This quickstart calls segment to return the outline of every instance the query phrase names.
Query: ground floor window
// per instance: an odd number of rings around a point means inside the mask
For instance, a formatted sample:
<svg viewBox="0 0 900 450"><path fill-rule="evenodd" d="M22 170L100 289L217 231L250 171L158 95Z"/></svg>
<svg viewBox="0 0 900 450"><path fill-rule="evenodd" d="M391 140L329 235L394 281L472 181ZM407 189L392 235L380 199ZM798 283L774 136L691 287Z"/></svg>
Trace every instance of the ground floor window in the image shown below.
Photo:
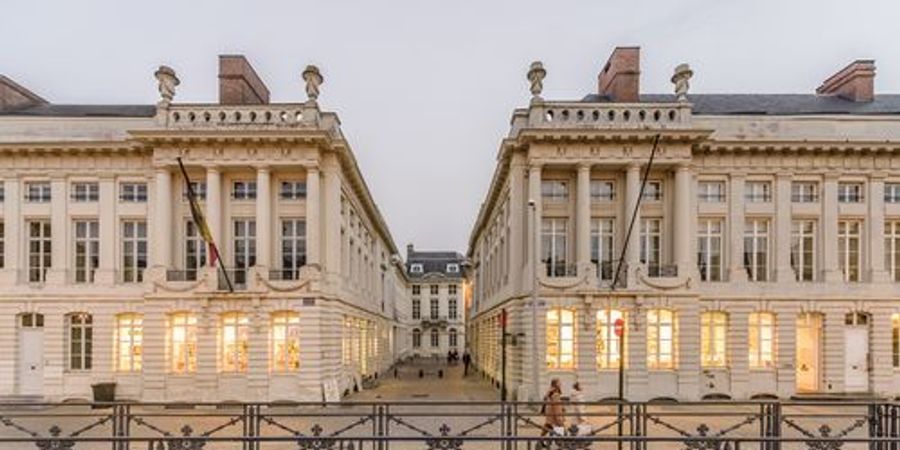
<svg viewBox="0 0 900 450"><path fill-rule="evenodd" d="M751 368L773 368L775 361L775 318L774 314L766 312L750 313L749 320L748 338L749 357L749 364Z"/></svg>
<svg viewBox="0 0 900 450"><path fill-rule="evenodd" d="M647 312L647 364L649 369L675 369L675 319L673 311L665 309L652 309Z"/></svg>
<svg viewBox="0 0 900 450"><path fill-rule="evenodd" d="M125 372L136 372L141 370L142 366L142 316L139 314L128 313L118 315L116 319L116 332L117 370Z"/></svg>
<svg viewBox="0 0 900 450"><path fill-rule="evenodd" d="M613 369L619 367L620 362L622 339L615 334L615 324L619 319L624 320L624 315L623 311L615 309L597 311L596 349L597 357L597 365L598 369Z"/></svg>
<svg viewBox="0 0 900 450"><path fill-rule="evenodd" d="M178 374L192 373L196 372L197 356L197 319L195 315L188 313L176 313L169 316L169 345L170 367L171 372Z"/></svg>
<svg viewBox="0 0 900 450"><path fill-rule="evenodd" d="M575 332L574 328L575 320L575 311L571 309L559 308L554 308L547 311L546 318L546 361L548 369L573 369L575 365L574 353L575 341Z"/></svg>
<svg viewBox="0 0 900 450"><path fill-rule="evenodd" d="M221 349L222 353L221 366L223 372L246 372L248 365L249 333L249 319L245 314L239 313L227 313L222 315L221 336Z"/></svg>
<svg viewBox="0 0 900 450"><path fill-rule="evenodd" d="M727 314L719 311L706 312L701 315L701 364L705 367L724 367L726 364L726 344L727 322Z"/></svg>
<svg viewBox="0 0 900 450"><path fill-rule="evenodd" d="M299 370L300 361L299 350L300 346L299 325L299 314L292 312L282 312L273 314L272 319L271 339L272 345L271 353L273 358L272 367L275 372L290 372Z"/></svg>
<svg viewBox="0 0 900 450"><path fill-rule="evenodd" d="M90 370L92 367L92 315L84 313L67 314L66 323L68 327L68 369L73 371L82 370Z"/></svg>

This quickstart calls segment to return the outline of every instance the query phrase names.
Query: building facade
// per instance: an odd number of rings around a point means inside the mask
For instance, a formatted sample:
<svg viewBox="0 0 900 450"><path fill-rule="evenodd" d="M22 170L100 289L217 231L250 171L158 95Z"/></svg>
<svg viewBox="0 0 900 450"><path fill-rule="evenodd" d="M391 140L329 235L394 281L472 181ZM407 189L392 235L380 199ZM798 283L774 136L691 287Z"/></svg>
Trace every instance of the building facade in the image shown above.
<svg viewBox="0 0 900 450"><path fill-rule="evenodd" d="M0 395L59 400L91 397L92 383L116 382L118 398L158 401L237 401L318 400L362 386L364 380L388 369L409 348L402 327L409 302L405 268L339 126L337 114L322 111L316 101L323 78L313 65L303 72L309 100L304 103L270 103L268 90L243 56L220 56L218 104L185 104L173 102L178 79L169 67L156 71L161 99L157 105L59 105L50 103L7 78L0 77L0 265L0 350L9 356L0 365ZM204 242L187 200L187 186L177 159L181 159L219 251L217 256Z"/></svg>
<svg viewBox="0 0 900 450"><path fill-rule="evenodd" d="M417 251L411 243L407 247L407 268L410 285L409 305L411 353L416 356L429 356L446 357L449 352L456 351L461 358L466 348L465 328L465 257L458 252L446 251Z"/></svg>
<svg viewBox="0 0 900 450"><path fill-rule="evenodd" d="M720 95L688 94L691 69L682 64L673 77L676 95L640 94L639 48L617 48L598 76L598 90L579 101L551 101L540 98L545 69L537 62L528 73L533 99L528 107L514 111L510 133L501 144L494 176L470 239L468 254L473 263L473 305L469 334L479 368L497 380L500 373L500 311L506 310L513 344L508 348L509 384L519 399L534 398L556 376L567 389L577 380L590 398L616 397L619 365L624 362L627 398L637 400L667 397L689 400L723 395L733 398L832 394L897 395L900 391L900 135L900 96L873 93L874 62L856 61L825 81L813 95ZM624 338L617 336L617 322L624 327Z"/></svg>

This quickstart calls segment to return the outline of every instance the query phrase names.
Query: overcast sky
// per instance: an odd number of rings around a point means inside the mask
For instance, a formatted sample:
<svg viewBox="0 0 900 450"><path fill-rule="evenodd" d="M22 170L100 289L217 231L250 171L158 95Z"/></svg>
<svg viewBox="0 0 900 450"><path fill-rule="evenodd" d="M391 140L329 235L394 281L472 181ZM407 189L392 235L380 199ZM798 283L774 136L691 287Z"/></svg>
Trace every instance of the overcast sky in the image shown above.
<svg viewBox="0 0 900 450"><path fill-rule="evenodd" d="M158 95L152 73L160 63L173 66L182 81L175 102L214 102L217 98L217 54L244 53L268 86L276 103L305 100L300 74L305 64L317 64L326 78L319 101L323 108L337 112L365 177L401 251L409 241L421 248L465 250L470 229L490 182L500 139L506 134L512 109L527 104L529 96L525 74L531 60L542 59L546 68L545 99L576 99L596 90L596 74L616 45L642 46L642 92L671 92L669 78L676 63L689 62L694 70L692 93L811 93L822 80L854 58L877 59L876 92L900 93L900 4L895 1L694 0L626 1L448 1L261 1L191 0L169 1L75 1L3 0L0 18L0 71L54 103L155 103Z"/></svg>

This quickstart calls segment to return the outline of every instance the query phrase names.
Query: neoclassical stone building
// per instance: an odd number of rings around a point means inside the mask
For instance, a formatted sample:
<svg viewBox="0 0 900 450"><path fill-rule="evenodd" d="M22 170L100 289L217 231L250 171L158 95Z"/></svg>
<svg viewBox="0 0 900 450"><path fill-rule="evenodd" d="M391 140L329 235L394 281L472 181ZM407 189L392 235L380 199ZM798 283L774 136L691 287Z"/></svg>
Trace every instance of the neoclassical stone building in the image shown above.
<svg viewBox="0 0 900 450"><path fill-rule="evenodd" d="M461 358L465 350L465 294L466 290L465 275L465 257L457 251L428 251L416 250L413 244L407 244L406 263L410 285L409 327L412 354L419 356L430 356L445 357L451 351L456 351Z"/></svg>
<svg viewBox="0 0 900 450"><path fill-rule="evenodd" d="M9 356L0 361L0 394L57 400L90 397L92 383L115 382L119 399L209 401L322 400L324 392L343 392L384 371L410 347L401 324L408 313L408 286L403 263L339 126L337 114L320 110L316 101L323 78L312 65L303 74L309 99L306 103L269 103L269 91L243 56L221 56L218 104L183 104L172 101L178 81L173 70L162 66L157 74L161 99L157 105L63 105L50 103L9 79L0 76L0 320L0 352ZM176 161L182 158L233 286L232 293L190 214L185 181Z"/></svg>
<svg viewBox="0 0 900 450"><path fill-rule="evenodd" d="M534 96L528 108L514 110L509 136L501 143L494 177L471 236L468 255L473 261L474 300L469 334L480 368L496 379L500 373L498 318L504 308L509 315L509 382L519 399L532 397L536 373L540 393L552 377L562 378L566 391L577 379L592 399L616 396L620 345L624 345L626 396L637 400L667 397L694 399L723 394L733 397L851 394L898 395L900 387L900 96L873 93L874 62L856 61L827 79L814 93L792 95L688 94L689 69L685 64L675 69L675 95L649 95L639 92L639 48L617 48L600 72L597 92L575 101L553 101L540 98L545 70L536 63L528 74ZM614 331L618 318L625 324L624 344Z"/></svg>

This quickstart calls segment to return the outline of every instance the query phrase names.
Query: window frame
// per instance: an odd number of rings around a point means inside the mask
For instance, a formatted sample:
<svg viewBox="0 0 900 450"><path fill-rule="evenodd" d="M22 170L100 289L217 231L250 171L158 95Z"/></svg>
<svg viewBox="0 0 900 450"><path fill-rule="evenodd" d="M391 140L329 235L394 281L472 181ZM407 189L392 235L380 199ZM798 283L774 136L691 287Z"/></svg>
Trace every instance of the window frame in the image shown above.
<svg viewBox="0 0 900 450"><path fill-rule="evenodd" d="M66 331L66 372L87 372L92 370L93 356L93 318L91 314L83 312L67 313L65 317ZM75 336L77 329L79 336Z"/></svg>
<svg viewBox="0 0 900 450"><path fill-rule="evenodd" d="M148 185L146 182L130 181L123 181L119 183L119 194L118 198L120 203L146 203L148 200Z"/></svg>
<svg viewBox="0 0 900 450"><path fill-rule="evenodd" d="M654 371L677 370L678 366L677 316L674 310L663 308L654 308L647 311L647 325L646 329L647 345L647 368ZM664 338L663 329L668 329L669 339ZM669 352L663 352L664 343L668 344Z"/></svg>
<svg viewBox="0 0 900 450"><path fill-rule="evenodd" d="M726 183L721 180L699 180L697 184L697 191L698 201L702 203L725 203L727 198L726 187Z"/></svg>
<svg viewBox="0 0 900 450"><path fill-rule="evenodd" d="M247 373L249 366L249 317L243 312L227 312L221 314L219 319L220 333L219 345L220 359L220 373L231 374Z"/></svg>
<svg viewBox="0 0 900 450"><path fill-rule="evenodd" d="M620 350L624 350L625 367L627 368L627 348L621 349L621 345L627 345L627 338L621 337L615 334L615 322L619 319L626 320L626 314L624 310L612 308L606 309L598 309L596 312L596 327L595 331L596 357L596 366L598 370L614 370L619 368L620 360Z"/></svg>
<svg viewBox="0 0 900 450"><path fill-rule="evenodd" d="M750 370L774 370L777 366L777 317L775 313L767 311L758 311L750 314L748 318L748 362ZM768 340L765 336L764 330L768 329ZM768 318L768 320L761 320L764 318Z"/></svg>
<svg viewBox="0 0 900 450"><path fill-rule="evenodd" d="M122 243L121 254L121 281L124 283L140 283L144 281L144 273L148 266L149 254L149 246L147 221L142 219L125 219L121 221L121 239Z"/></svg>
<svg viewBox="0 0 900 450"><path fill-rule="evenodd" d="M116 372L131 373L138 373L142 371L143 341L143 315L138 313L121 313L116 315L115 328L116 337L115 338Z"/></svg>
<svg viewBox="0 0 900 450"><path fill-rule="evenodd" d="M729 317L727 313L723 311L706 311L701 314L701 339L700 343L701 351L701 367L722 369L728 367L728 354L727 350L728 338L728 327Z"/></svg>
<svg viewBox="0 0 900 450"><path fill-rule="evenodd" d="M791 268L794 274L795 281L802 282L812 282L817 280L817 244L818 222L814 219L793 219L791 225ZM811 231L806 230L806 225L811 225ZM807 268L807 257L809 259Z"/></svg>
<svg viewBox="0 0 900 450"><path fill-rule="evenodd" d="M92 181L76 181L71 183L70 200L74 203L94 203L99 201L99 183Z"/></svg>
<svg viewBox="0 0 900 450"><path fill-rule="evenodd" d="M235 201L251 201L256 200L258 193L257 180L242 179L232 180L231 199Z"/></svg>
<svg viewBox="0 0 900 450"><path fill-rule="evenodd" d="M301 361L300 355L301 349L301 339L300 314L294 311L278 311L271 314L270 322L270 366L272 371L276 373L293 373L300 371Z"/></svg>
<svg viewBox="0 0 900 450"><path fill-rule="evenodd" d="M568 371L575 370L577 366L577 336L576 321L577 311L573 308L558 306L547 309L545 316L545 351L546 355L545 366L548 370L561 371ZM565 320L567 314L570 318Z"/></svg>
<svg viewBox="0 0 900 450"><path fill-rule="evenodd" d="M767 282L772 281L772 253L771 249L772 243L771 235L772 233L771 220L766 217L746 217L745 222L743 241L743 263L747 276L748 281L755 282ZM765 224L765 231L761 231L761 224ZM759 256L763 255L761 262Z"/></svg>
<svg viewBox="0 0 900 450"><path fill-rule="evenodd" d="M701 282L720 282L724 281L724 252L725 248L724 243L724 219L717 217L703 217L699 219L698 227L697 246L698 270ZM713 251L715 242L717 242L717 251ZM718 224L718 228L716 231L714 225ZM714 261L718 259L717 263Z"/></svg>
<svg viewBox="0 0 900 450"><path fill-rule="evenodd" d="M197 373L197 316L190 312L182 311L169 314L167 318L167 329L168 359L167 372L176 375L185 375Z"/></svg>
<svg viewBox="0 0 900 450"><path fill-rule="evenodd" d="M744 196L745 203L772 203L772 182L767 180L750 180L746 182ZM758 186L762 192L758 192L758 189L753 189Z"/></svg>

